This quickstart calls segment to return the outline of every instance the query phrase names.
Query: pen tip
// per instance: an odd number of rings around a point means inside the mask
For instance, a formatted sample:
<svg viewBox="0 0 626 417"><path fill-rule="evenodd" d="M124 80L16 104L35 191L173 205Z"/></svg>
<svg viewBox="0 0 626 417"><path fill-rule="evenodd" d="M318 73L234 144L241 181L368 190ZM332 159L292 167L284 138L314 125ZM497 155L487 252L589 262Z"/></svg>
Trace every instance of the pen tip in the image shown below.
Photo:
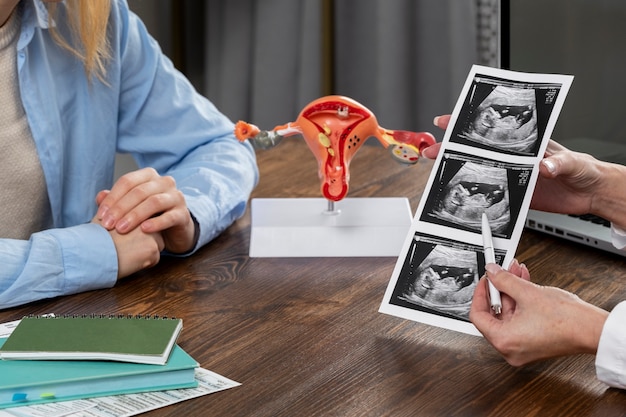
<svg viewBox="0 0 626 417"><path fill-rule="evenodd" d="M492 307L494 308L493 309L496 315L500 315L501 313L501 306L497 305L496 305Z"/></svg>

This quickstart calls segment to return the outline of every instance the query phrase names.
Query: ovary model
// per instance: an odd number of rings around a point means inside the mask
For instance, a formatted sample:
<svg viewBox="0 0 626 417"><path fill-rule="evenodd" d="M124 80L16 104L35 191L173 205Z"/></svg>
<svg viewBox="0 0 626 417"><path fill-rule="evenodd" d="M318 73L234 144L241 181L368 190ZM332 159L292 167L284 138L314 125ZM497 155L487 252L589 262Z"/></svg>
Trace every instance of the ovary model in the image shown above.
<svg viewBox="0 0 626 417"><path fill-rule="evenodd" d="M350 173L349 168L352 157L367 139L373 136L387 149L396 161L406 164L416 164L423 149L435 143L434 135L426 132L419 133L399 130L389 130L379 126L374 114L368 109L354 100L341 96L326 96L309 103L300 113L296 121L275 127L270 131L261 131L257 126L241 121L236 124L235 135L240 141L251 140L256 149L268 149L274 147L285 137L299 135L303 137L317 160L319 177L321 182L321 192L326 199L333 202L342 200L348 193Z"/></svg>

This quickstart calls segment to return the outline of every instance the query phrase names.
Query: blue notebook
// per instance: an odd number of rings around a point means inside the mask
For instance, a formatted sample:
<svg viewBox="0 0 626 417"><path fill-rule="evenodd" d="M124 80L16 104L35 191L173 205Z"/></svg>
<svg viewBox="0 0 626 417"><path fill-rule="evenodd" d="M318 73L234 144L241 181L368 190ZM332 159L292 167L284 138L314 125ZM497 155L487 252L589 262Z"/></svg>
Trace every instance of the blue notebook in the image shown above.
<svg viewBox="0 0 626 417"><path fill-rule="evenodd" d="M142 392L196 387L197 383L194 376L195 369L199 364L176 344L166 365L154 365L107 361L58 361L0 360L0 409L4 408L94 397ZM0 347L6 339L0 338Z"/></svg>

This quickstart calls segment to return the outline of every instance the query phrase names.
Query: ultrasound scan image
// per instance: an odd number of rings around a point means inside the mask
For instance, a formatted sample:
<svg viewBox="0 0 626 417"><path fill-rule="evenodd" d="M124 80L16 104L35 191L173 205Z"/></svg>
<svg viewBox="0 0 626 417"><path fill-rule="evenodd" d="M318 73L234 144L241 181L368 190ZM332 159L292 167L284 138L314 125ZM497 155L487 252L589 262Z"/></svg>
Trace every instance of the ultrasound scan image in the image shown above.
<svg viewBox="0 0 626 417"><path fill-rule="evenodd" d="M380 311L421 322L472 334L480 333L470 324L469 313L474 291L491 257L485 254L481 233L485 216L494 239L494 261L500 265L508 264L515 254L538 175L538 165L545 152L545 147L573 77L560 75L511 73L474 65L467 79L461 96L450 118L451 124L447 130L403 249L386 292Z"/></svg>
<svg viewBox="0 0 626 417"><path fill-rule="evenodd" d="M536 101L534 89L497 86L489 94L468 116L469 122L461 134L465 139L502 150L518 153L531 153L536 146L538 138Z"/></svg>
<svg viewBox="0 0 626 417"><path fill-rule="evenodd" d="M507 182L507 170L503 168L481 165L467 161L444 187L432 215L448 222L476 231L480 230L482 213L486 213L493 231L497 233L502 233L507 229L511 220L509 194Z"/></svg>
<svg viewBox="0 0 626 417"><path fill-rule="evenodd" d="M400 278L404 285L398 296L400 300L458 318L468 320L472 297L479 278L476 252L459 248L449 247L442 244L434 244L416 239L414 251L410 251L410 257L406 262Z"/></svg>

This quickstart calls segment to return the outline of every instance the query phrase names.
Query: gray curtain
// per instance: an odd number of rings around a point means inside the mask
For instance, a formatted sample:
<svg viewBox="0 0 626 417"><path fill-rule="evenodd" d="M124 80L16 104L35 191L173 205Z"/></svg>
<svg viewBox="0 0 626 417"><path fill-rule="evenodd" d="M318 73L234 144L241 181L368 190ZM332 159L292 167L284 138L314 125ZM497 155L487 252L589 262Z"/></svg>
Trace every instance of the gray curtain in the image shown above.
<svg viewBox="0 0 626 417"><path fill-rule="evenodd" d="M207 3L207 13L205 82L206 94L222 111L234 120L242 119L256 124L266 129L285 123L296 117L301 107L321 94L321 9L319 0L214 0Z"/></svg>
<svg viewBox="0 0 626 417"><path fill-rule="evenodd" d="M432 120L434 115L451 112L464 80L472 64L476 62L475 25L473 3L469 1L446 0L341 0L336 2L336 20L337 24L336 43L336 89L339 94L350 96L370 108L376 115L380 124L391 129L418 130L432 130Z"/></svg>
<svg viewBox="0 0 626 417"><path fill-rule="evenodd" d="M304 105L316 98L329 93L342 94L356 99L375 113L381 125L389 129L428 130L441 136L431 124L434 115L451 112L471 64L478 63L476 1L441 0L266 0L210 0L206 5L205 94L233 120L244 119L266 129L295 119ZM332 36L332 48L323 49L325 36ZM323 69L330 59L332 71L330 75L324 73ZM332 31L322 31L329 19Z"/></svg>

